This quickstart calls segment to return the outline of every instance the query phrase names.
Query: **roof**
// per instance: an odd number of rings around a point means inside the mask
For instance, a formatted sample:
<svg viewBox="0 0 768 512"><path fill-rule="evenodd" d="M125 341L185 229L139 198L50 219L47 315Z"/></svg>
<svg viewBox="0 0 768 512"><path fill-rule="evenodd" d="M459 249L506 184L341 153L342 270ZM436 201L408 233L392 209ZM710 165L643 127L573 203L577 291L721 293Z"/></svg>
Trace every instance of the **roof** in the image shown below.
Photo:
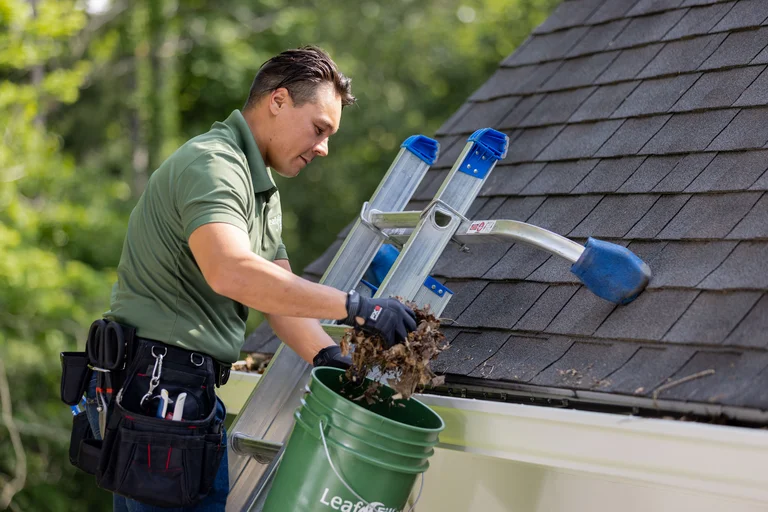
<svg viewBox="0 0 768 512"><path fill-rule="evenodd" d="M647 290L628 306L616 306L594 296L570 273L567 261L520 244L491 244L464 254L449 245L432 273L456 293L444 312L444 330L452 345L433 365L450 382L514 391L556 393L561 390L619 404L638 397L669 404L703 404L740 419L768 418L750 413L768 410L768 187L768 6L764 0L715 1L701 0L565 0L436 133L442 151L408 207L419 210L431 199L470 135L476 128L493 127L510 135L509 153L493 171L467 216L474 219L510 219L529 222L583 243L590 236L624 245L648 262L654 274ZM305 269L309 277L318 279L341 243L343 233L323 256ZM269 341L268 331L250 341Z"/></svg>

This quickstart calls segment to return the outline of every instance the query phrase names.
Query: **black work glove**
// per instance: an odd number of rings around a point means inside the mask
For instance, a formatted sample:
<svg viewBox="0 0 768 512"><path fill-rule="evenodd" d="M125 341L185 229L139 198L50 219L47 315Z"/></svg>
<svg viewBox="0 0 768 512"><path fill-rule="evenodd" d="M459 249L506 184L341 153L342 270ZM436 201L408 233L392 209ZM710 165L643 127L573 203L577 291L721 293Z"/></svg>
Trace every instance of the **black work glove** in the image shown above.
<svg viewBox="0 0 768 512"><path fill-rule="evenodd" d="M348 316L344 321L347 325L359 328L368 333L380 335L389 348L404 341L408 333L416 329L417 325L415 313L396 299L371 299L361 296L352 290L348 295L346 304ZM355 317L360 317L365 321L362 325L358 324Z"/></svg>
<svg viewBox="0 0 768 512"><path fill-rule="evenodd" d="M323 367L332 367L346 370L348 368L352 365L352 361L350 357L341 355L341 348L336 345L331 345L320 350L317 355L313 359L313 366L316 367L322 366Z"/></svg>

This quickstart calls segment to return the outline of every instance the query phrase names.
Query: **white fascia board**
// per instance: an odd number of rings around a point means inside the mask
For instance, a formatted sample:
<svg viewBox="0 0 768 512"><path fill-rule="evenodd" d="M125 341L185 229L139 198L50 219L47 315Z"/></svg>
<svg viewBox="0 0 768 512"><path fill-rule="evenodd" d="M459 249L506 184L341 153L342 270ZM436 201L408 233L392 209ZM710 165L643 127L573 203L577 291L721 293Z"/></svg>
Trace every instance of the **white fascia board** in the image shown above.
<svg viewBox="0 0 768 512"><path fill-rule="evenodd" d="M440 447L511 460L602 475L754 500L768 504L768 431L672 420L652 419L621 415L429 395L417 395L418 399L432 408L444 419L446 426L440 437Z"/></svg>

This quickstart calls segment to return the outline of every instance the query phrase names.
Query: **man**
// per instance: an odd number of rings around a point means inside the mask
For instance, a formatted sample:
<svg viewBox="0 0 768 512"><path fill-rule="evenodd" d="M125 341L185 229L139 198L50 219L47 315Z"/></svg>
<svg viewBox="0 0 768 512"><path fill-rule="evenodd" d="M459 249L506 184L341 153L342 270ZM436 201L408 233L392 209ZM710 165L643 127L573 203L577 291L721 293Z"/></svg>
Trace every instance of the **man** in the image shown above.
<svg viewBox="0 0 768 512"><path fill-rule="evenodd" d="M368 299L305 280L293 274L281 238L280 198L268 168L287 178L297 176L314 158L327 156L329 138L338 130L343 107L354 103L349 82L326 53L312 46L283 52L262 65L257 74L242 112L236 110L223 122L214 124L210 131L185 143L154 172L130 218L107 319L136 328L138 338L190 351L193 363L200 353L225 367L237 360L243 343L248 307L264 312L277 336L309 363L345 368L350 364L320 325L318 319L337 319L381 335L389 346L402 341L416 326L414 313L394 299ZM228 486L225 454L210 493L198 506L178 510L224 510ZM139 502L115 495L115 511L155 510Z"/></svg>

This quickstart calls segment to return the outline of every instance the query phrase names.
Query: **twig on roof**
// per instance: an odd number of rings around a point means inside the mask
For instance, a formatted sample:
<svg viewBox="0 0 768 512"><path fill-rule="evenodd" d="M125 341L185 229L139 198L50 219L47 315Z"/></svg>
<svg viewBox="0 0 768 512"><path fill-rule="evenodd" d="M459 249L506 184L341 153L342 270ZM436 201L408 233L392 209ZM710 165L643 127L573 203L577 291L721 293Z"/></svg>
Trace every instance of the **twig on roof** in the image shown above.
<svg viewBox="0 0 768 512"><path fill-rule="evenodd" d="M666 390L681 384L700 378L711 375L715 373L715 369L707 369L685 377L672 381L661 386L654 390L653 395L653 400L655 405L657 400L660 393Z"/></svg>

